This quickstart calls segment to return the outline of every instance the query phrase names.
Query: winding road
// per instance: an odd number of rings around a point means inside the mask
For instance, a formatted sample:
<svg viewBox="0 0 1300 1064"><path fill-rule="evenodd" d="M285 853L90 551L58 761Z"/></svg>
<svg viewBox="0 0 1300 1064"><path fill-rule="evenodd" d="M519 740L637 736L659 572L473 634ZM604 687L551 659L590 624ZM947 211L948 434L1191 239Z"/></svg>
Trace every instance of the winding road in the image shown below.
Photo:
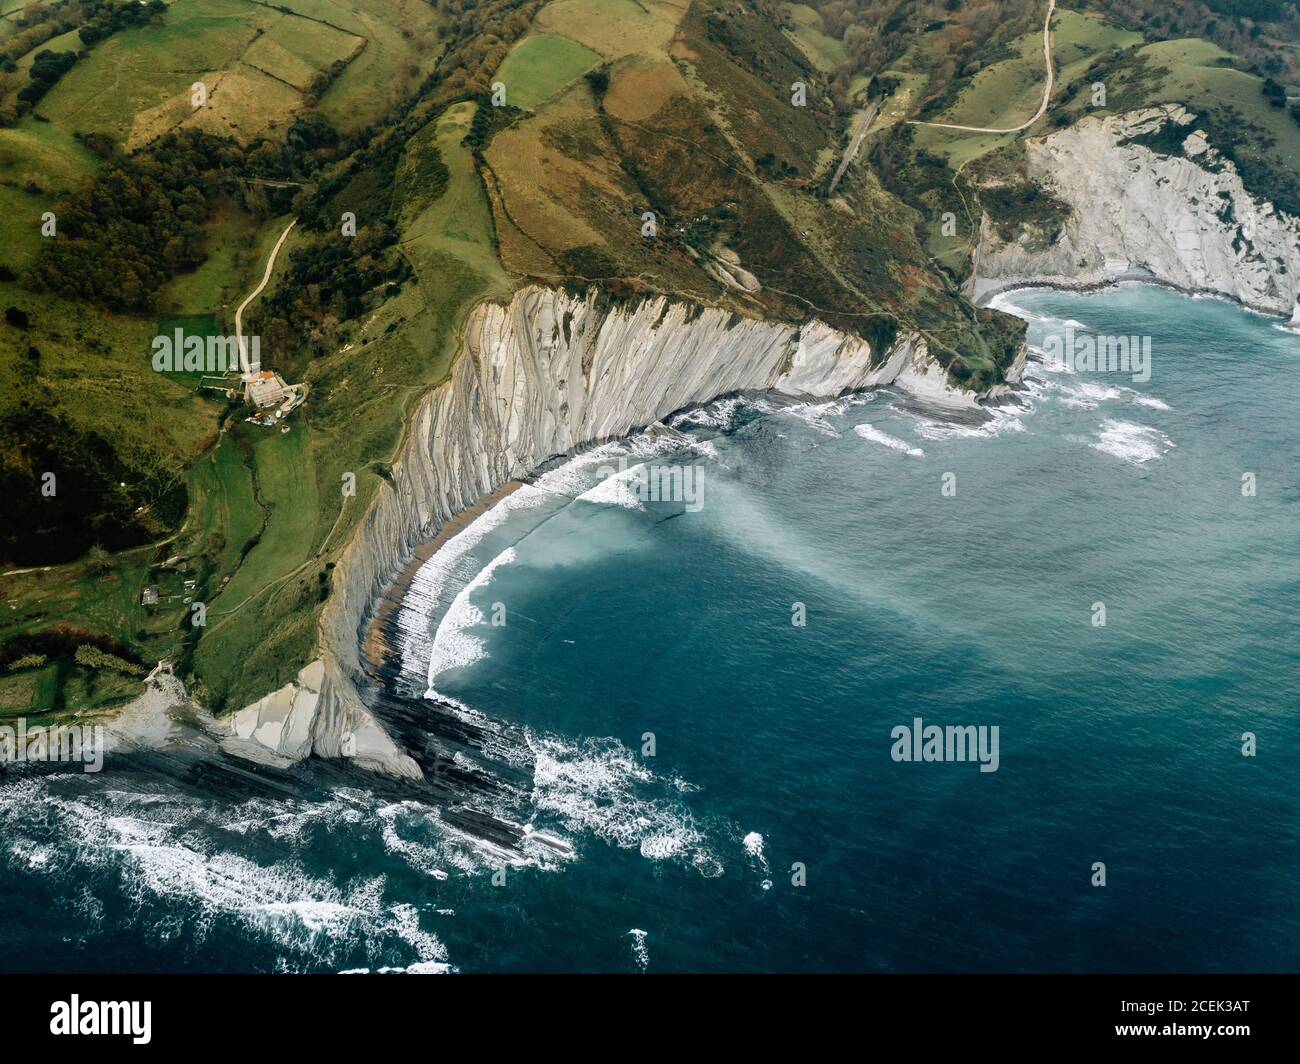
<svg viewBox="0 0 1300 1064"><path fill-rule="evenodd" d="M249 365L246 348L242 334L242 314L249 304L260 295L270 280L276 259L284 243L297 220L295 217L287 226L278 239L269 257L264 274L259 284L244 300L237 309L235 317L236 339L243 374L248 377L253 371Z"/></svg>
<svg viewBox="0 0 1300 1064"><path fill-rule="evenodd" d="M1042 117L1048 107L1054 83L1054 73L1051 56L1051 47L1050 26L1055 7L1056 0L1049 0L1043 31L1043 42L1046 73L1046 82L1041 103L1036 113L1027 121L1017 126L1003 129L960 125L939 122L913 121L910 124L936 127L961 131L984 133L1013 133L1025 130Z"/></svg>

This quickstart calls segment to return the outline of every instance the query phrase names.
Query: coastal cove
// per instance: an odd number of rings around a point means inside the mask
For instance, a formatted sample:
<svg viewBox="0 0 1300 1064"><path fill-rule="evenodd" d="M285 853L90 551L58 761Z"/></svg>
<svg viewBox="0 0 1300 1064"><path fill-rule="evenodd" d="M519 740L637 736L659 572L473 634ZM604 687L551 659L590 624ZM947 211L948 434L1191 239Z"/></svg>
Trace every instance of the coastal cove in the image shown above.
<svg viewBox="0 0 1300 1064"><path fill-rule="evenodd" d="M1152 381L1057 373L1031 355L1024 391L982 423L957 418L889 392L797 406L740 396L669 421L691 441L644 435L543 475L535 503L515 496L418 598L428 639L407 644L403 687L525 729L540 827L578 839L578 861L542 889L547 914L563 927L577 898L642 883L644 910L625 914L663 969L692 968L723 939L731 962L763 942L761 966L1002 970L1013 955L1042 970L1196 968L1215 949L1240 966L1285 967L1288 949L1245 930L1255 903L1280 911L1295 843L1268 803L1294 807L1298 796L1282 765L1242 758L1240 735L1266 727L1282 750L1297 737L1283 614L1300 570L1278 571L1268 558L1297 556L1294 412L1272 382L1295 374L1295 340L1272 322L1220 300L1194 300L1151 285L1128 284L1087 295L1039 290L1001 298L1031 321L1031 348L1062 328L1155 333ZM916 716L937 724L1001 726L1001 768L983 777L971 765L893 763L889 731ZM639 502L597 475L622 450L641 462L700 462L707 479L703 512ZM1262 827L1233 857L1201 849L1195 840L1237 815ZM996 914L980 929L965 926L961 912L991 902ZM1188 778L1197 793L1222 796L1202 809L1177 796ZM1240 492L1244 470L1272 487L1249 499ZM1250 867L1249 883L1223 897L1222 882ZM1089 885L1093 861L1107 864L1109 887ZM791 626L791 602L808 605L808 627ZM796 862L822 890L790 885ZM941 496L941 475L956 473L956 497ZM506 626L489 623L494 602L510 609ZM1234 379L1229 367L1248 357L1255 372ZM1097 600L1109 607L1106 627L1093 625ZM656 737L656 757L641 756L645 733ZM1147 907L1154 894L1165 915L1153 925ZM1299 929L1284 920L1280 941L1294 943ZM1189 674L1185 647L1196 646L1199 663ZM697 904L718 918L700 930ZM606 884L565 887L570 876ZM606 963L617 964L612 925Z"/></svg>
<svg viewBox="0 0 1300 1064"><path fill-rule="evenodd" d="M1285 1037L1289 1010L1253 984L1300 967L1300 86L1300 0L1119 4L1111 0L347 0L11 0L0 20L0 294L0 498L0 899L0 967L15 983L18 1045L71 1037L176 1047L192 1034L203 980L295 975L514 975L531 1017L555 975L946 976L875 981L874 1018L1026 1041ZM419 982L277 982L277 1004L379 1014Z"/></svg>
<svg viewBox="0 0 1300 1064"><path fill-rule="evenodd" d="M953 412L891 387L817 402L750 391L681 412L660 427L549 463L448 530L392 600L389 671L372 711L423 772L418 785L316 759L255 779L215 753L147 753L110 753L104 774L12 772L0 784L6 850L0 885L16 897L38 892L75 917L68 950L83 968L294 971L1121 970L1287 968L1300 939L1290 905L1300 790L1283 752L1300 740L1289 634L1300 556L1296 454L1296 337L1240 307L1139 284L1087 294L1032 290L1000 298L1031 323L1024 387L987 412ZM1038 359L1045 337L1066 328L1153 336L1151 380L1060 373ZM893 730L924 725L998 729L998 766L892 759ZM697 468L703 507L641 501L613 474L622 460ZM23 955L23 930L8 926L4 955ZM1244 732L1257 736L1258 756L1242 757ZM1242 495L1242 472L1255 473L1257 495ZM1107 886L1093 887L1094 863L1106 865Z"/></svg>

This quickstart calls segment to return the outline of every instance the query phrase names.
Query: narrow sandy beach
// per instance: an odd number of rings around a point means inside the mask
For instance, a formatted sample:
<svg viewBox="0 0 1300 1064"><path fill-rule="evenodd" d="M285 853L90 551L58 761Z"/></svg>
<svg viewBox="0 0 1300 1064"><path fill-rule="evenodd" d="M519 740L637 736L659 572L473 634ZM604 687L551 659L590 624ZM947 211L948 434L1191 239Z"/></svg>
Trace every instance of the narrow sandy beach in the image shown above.
<svg viewBox="0 0 1300 1064"><path fill-rule="evenodd" d="M523 485L523 480L511 480L479 499L473 504L444 523L432 538L419 544L408 562L384 590L376 605L362 643L362 658L375 678L380 678L380 672L387 663L391 649L385 637L389 621L394 611L399 608L417 572L444 544Z"/></svg>

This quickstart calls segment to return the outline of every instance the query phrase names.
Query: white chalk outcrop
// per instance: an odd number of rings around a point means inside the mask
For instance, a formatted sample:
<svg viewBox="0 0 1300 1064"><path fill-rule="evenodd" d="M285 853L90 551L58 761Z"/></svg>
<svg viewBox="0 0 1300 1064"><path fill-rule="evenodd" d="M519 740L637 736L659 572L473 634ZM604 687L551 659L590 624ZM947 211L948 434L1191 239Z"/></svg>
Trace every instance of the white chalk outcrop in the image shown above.
<svg viewBox="0 0 1300 1064"><path fill-rule="evenodd" d="M1127 140L1173 126L1190 127L1197 117L1181 104L1168 104L1116 116L1088 117L1059 132L1024 142L1029 176L1071 207L1071 217L1053 246L1038 250L1026 238L1004 243L986 216L982 224L973 291L977 300L1016 284L1043 283L1069 287L1098 285L1127 275L1142 274L1187 291L1220 294L1267 313L1300 318L1300 221L1249 195L1233 163L1209 146L1201 132L1192 130L1183 140L1182 155L1164 155Z"/></svg>
<svg viewBox="0 0 1300 1064"><path fill-rule="evenodd" d="M263 741L283 756L349 756L368 767L410 777L419 769L394 745L366 709L358 693L360 629L378 595L421 542L434 534L441 524L509 480L525 477L547 459L626 435L677 410L733 391L766 389L821 398L891 382L932 402L973 408L977 395L954 390L918 335L901 335L888 352L873 352L867 343L814 321L803 327L760 321L657 297L632 306L604 307L595 294L582 297L538 286L520 290L508 304L482 304L469 315L461 353L449 379L421 402L410 425L398 460L335 568L332 593L322 612L320 636L321 658L304 669L295 683L234 714L238 735Z"/></svg>

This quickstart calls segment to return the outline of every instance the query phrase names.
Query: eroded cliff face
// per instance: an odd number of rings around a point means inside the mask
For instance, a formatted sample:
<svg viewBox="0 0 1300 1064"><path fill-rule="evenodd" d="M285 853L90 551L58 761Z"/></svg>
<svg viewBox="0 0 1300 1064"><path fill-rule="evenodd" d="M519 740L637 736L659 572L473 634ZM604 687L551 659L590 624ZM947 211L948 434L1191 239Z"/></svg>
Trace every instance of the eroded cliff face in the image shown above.
<svg viewBox="0 0 1300 1064"><path fill-rule="evenodd" d="M830 397L851 390L893 383L932 402L971 408L980 397L953 389L919 335L901 335L888 352L873 352L867 343L815 322L802 327L754 320L656 297L630 307L603 308L594 294L585 298L532 286L517 293L508 305L484 304L472 313L452 376L420 404L392 472L392 487L383 487L335 568L332 594L321 615L320 659L303 670L298 681L234 715L237 735L262 740L280 756L347 756L368 768L416 778L420 772L368 712L360 697L359 631L374 600L420 542L434 534L441 524L509 480L525 477L547 459L630 433L679 409L739 390L772 389L795 395Z"/></svg>
<svg viewBox="0 0 1300 1064"><path fill-rule="evenodd" d="M1195 114L1175 103L1116 116L1085 118L1072 127L1025 143L1029 175L1070 206L1072 215L1056 243L1046 250L1034 250L1026 239L1004 243L986 217L983 223L973 285L976 299L1021 282L1085 287L1140 273L1188 291L1221 294L1260 311L1288 317L1300 314L1300 221L1249 195L1233 163L1209 146L1199 130L1182 137L1182 155L1166 155L1127 141L1171 126L1176 132L1195 123Z"/></svg>

